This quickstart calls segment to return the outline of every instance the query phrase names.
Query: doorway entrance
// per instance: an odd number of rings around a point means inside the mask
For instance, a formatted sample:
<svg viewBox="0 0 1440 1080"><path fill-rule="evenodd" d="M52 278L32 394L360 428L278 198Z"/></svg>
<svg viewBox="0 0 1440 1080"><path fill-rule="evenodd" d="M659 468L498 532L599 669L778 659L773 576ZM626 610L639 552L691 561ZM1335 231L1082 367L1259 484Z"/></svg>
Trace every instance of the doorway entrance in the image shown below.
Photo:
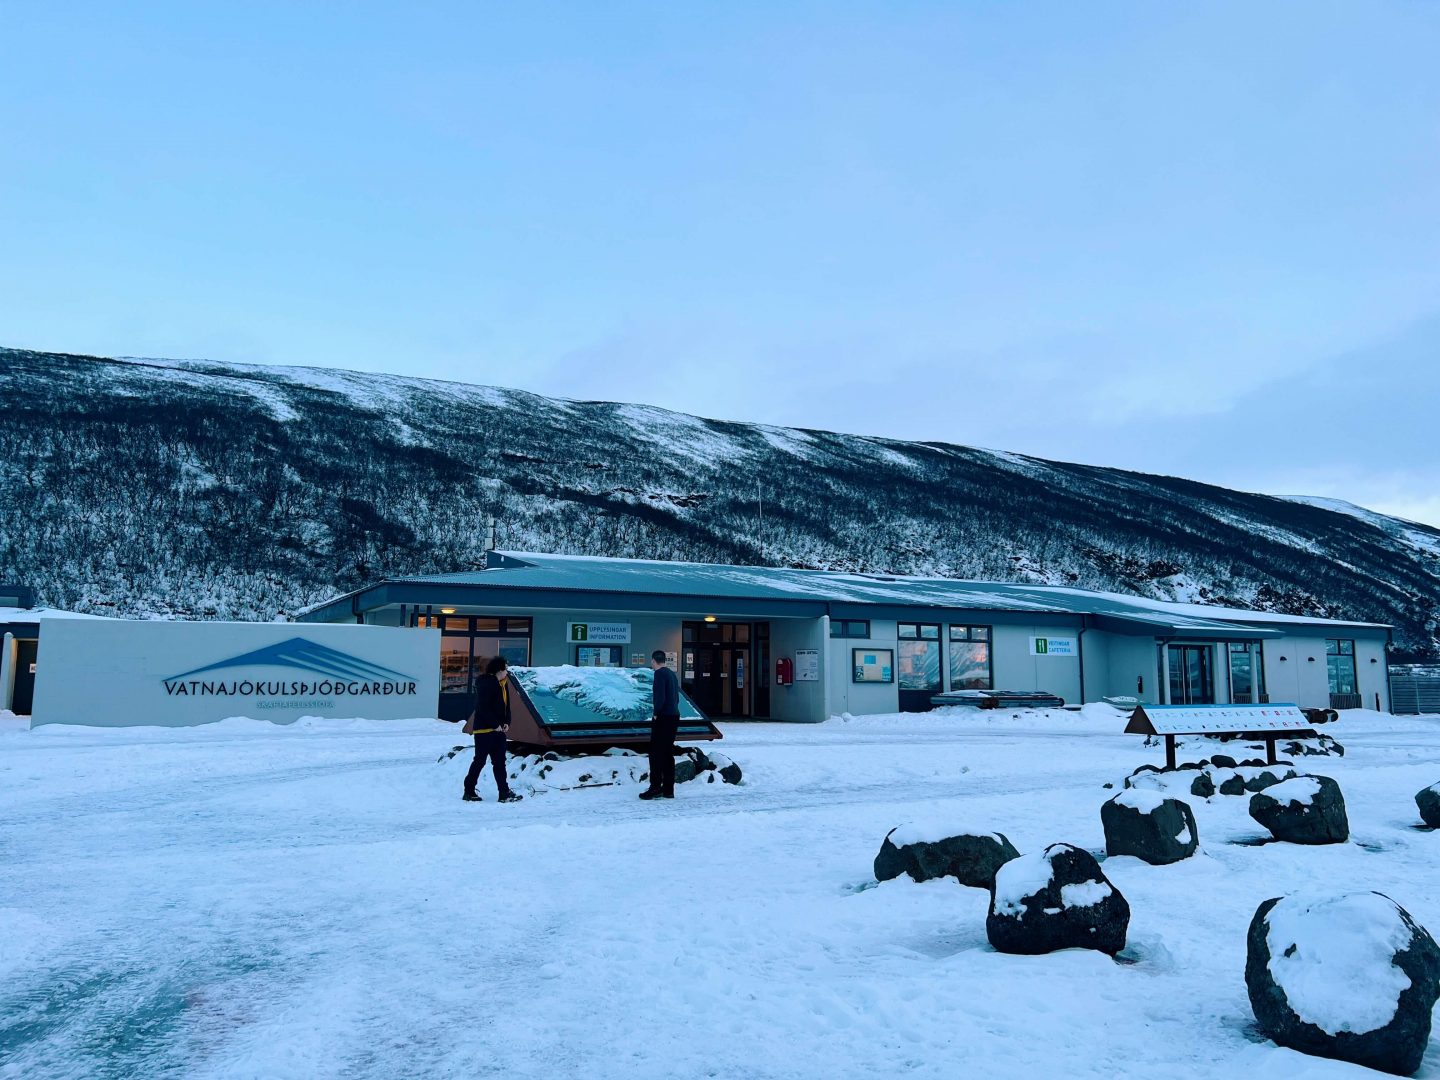
<svg viewBox="0 0 1440 1080"><path fill-rule="evenodd" d="M15 714L24 716L31 715L33 708L33 695L35 679L34 669L37 661L38 641L21 639L16 641L17 651L17 658L13 689L12 710Z"/></svg>
<svg viewBox="0 0 1440 1080"><path fill-rule="evenodd" d="M1199 645L1172 645L1167 646L1169 675L1169 703L1174 705L1187 704L1215 704L1215 699L1210 647Z"/></svg>
<svg viewBox="0 0 1440 1080"><path fill-rule="evenodd" d="M682 688L699 710L708 718L747 718L753 715L755 673L752 661L752 626L748 623L699 622L683 623L680 668Z"/></svg>

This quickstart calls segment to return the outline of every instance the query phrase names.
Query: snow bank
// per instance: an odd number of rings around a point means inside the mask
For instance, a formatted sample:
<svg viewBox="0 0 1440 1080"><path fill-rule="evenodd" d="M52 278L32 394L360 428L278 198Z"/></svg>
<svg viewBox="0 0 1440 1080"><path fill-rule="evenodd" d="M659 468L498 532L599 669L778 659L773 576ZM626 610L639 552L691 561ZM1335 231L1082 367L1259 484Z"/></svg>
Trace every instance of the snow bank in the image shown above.
<svg viewBox="0 0 1440 1080"><path fill-rule="evenodd" d="M1409 944L1411 933L1394 902L1376 892L1338 896L1301 893L1284 898L1268 913L1269 970L1297 1015L1331 1035L1346 1031L1358 1034L1382 1028L1394 1018L1401 994L1412 984L1410 978L1391 962L1395 953Z"/></svg>

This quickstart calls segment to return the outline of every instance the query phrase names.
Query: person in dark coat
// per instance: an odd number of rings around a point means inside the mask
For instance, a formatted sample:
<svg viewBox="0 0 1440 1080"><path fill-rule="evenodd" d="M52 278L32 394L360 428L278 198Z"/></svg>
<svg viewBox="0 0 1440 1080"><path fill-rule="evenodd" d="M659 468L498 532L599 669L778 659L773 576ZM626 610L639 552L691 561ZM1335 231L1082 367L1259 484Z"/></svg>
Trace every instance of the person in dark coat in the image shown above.
<svg viewBox="0 0 1440 1080"><path fill-rule="evenodd" d="M679 725L679 684L675 672L666 665L666 655L661 649L652 652L653 686L653 714L649 747L649 763L650 787L638 797L647 800L658 798L674 799L675 777L674 745Z"/></svg>
<svg viewBox="0 0 1440 1080"><path fill-rule="evenodd" d="M475 789L484 762L489 759L500 802L519 802L523 797L509 789L506 764L506 746L511 717L507 663L503 657L495 657L488 662L485 672L476 681L476 709L467 721L463 731L475 737L475 755L464 781L463 800L468 801L482 801Z"/></svg>

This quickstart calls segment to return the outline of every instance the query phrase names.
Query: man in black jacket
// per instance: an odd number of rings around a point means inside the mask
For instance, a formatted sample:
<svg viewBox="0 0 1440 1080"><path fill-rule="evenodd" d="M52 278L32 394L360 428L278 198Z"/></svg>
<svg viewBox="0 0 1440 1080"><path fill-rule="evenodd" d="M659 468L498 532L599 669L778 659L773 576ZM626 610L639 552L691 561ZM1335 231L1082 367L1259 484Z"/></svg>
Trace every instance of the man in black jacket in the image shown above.
<svg viewBox="0 0 1440 1080"><path fill-rule="evenodd" d="M465 733L474 735L475 756L465 778L463 800L468 801L482 801L475 788L485 760L490 760L500 802L519 802L523 797L509 789L506 764L506 738L511 718L507 664L503 657L495 657L488 662L485 673L476 680L476 706L464 729Z"/></svg>
<svg viewBox="0 0 1440 1080"><path fill-rule="evenodd" d="M646 800L661 798L673 799L675 779L674 745L679 723L679 684L675 672L666 665L666 655L662 649L652 652L653 686L653 713L649 751L650 787L638 797Z"/></svg>

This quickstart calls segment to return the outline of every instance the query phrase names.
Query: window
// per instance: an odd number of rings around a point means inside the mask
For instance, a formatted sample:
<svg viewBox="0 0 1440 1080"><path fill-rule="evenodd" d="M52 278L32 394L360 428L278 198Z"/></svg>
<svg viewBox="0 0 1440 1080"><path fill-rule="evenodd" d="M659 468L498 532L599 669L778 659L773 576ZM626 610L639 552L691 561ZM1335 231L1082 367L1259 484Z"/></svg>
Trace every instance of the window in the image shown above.
<svg viewBox="0 0 1440 1080"><path fill-rule="evenodd" d="M624 663L623 652L623 647L618 645L576 645L576 667L622 667Z"/></svg>
<svg viewBox="0 0 1440 1080"><path fill-rule="evenodd" d="M1357 678L1355 655L1355 644L1353 640L1327 639L1326 644L1327 671L1332 708L1358 708L1361 704Z"/></svg>
<svg viewBox="0 0 1440 1080"><path fill-rule="evenodd" d="M866 639L870 638L870 621L864 620L831 619L830 638L845 638Z"/></svg>
<svg viewBox="0 0 1440 1080"><path fill-rule="evenodd" d="M414 612L409 617L412 627L442 627L441 654L441 692L451 694L469 692L491 658L501 655L512 667L529 665L531 650L531 619L527 617L505 617L439 616Z"/></svg>
<svg viewBox="0 0 1440 1080"><path fill-rule="evenodd" d="M934 693L941 689L941 652L939 624L899 623L897 627L899 642L898 670L900 690L923 691Z"/></svg>
<svg viewBox="0 0 1440 1080"><path fill-rule="evenodd" d="M858 649L852 649L852 681L856 683L890 683L894 682L893 669L893 650L885 649Z"/></svg>
<svg viewBox="0 0 1440 1080"><path fill-rule="evenodd" d="M1229 647L1231 691L1231 701L1238 704L1254 704L1265 703L1268 699L1265 693L1260 644L1252 642L1232 642Z"/></svg>
<svg viewBox="0 0 1440 1080"><path fill-rule="evenodd" d="M948 634L949 640L950 690L984 690L993 689L993 660L991 648L992 628L988 626L950 625Z"/></svg>

